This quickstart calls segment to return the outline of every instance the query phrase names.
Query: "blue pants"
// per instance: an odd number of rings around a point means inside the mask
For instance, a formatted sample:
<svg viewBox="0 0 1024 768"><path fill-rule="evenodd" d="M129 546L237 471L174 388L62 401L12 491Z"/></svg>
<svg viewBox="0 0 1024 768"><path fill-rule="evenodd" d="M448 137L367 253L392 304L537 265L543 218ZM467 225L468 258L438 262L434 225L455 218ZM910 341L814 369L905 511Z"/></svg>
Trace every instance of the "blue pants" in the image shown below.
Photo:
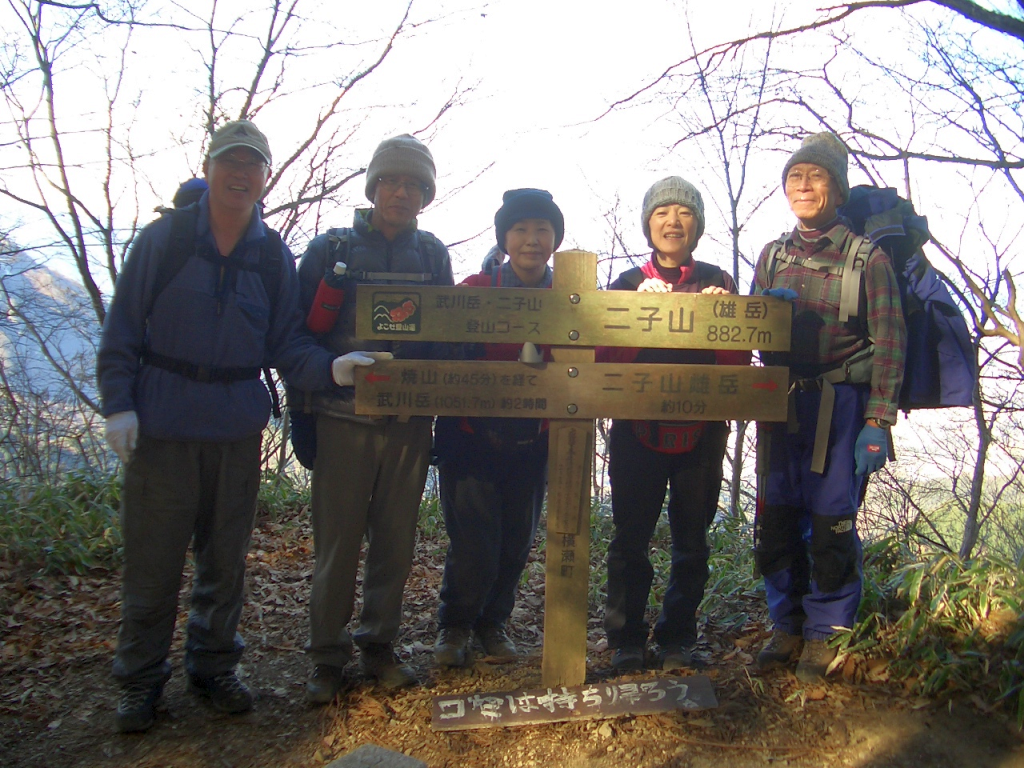
<svg viewBox="0 0 1024 768"><path fill-rule="evenodd" d="M439 465L440 500L449 540L440 595L439 627L472 627L503 626L513 610L517 586L532 547L540 518L546 483L547 454L545 434L534 447L515 453L505 453L483 450L446 452Z"/></svg>
<svg viewBox="0 0 1024 768"><path fill-rule="evenodd" d="M261 435L234 442L185 442L156 440L142 436L126 469L121 505L121 517L124 540L121 621L112 675L122 683L163 684L170 675L169 653L177 612L178 597L188 545L193 542L195 566L184 663L189 674L207 678L234 669L245 646L236 630L243 605L245 562L255 515L259 478Z"/></svg>
<svg viewBox="0 0 1024 768"><path fill-rule="evenodd" d="M708 549L706 532L716 513L723 477L723 460L729 431L727 423L708 422L697 445L689 453L667 454L643 446L633 434L631 421L615 420L609 437L609 466L615 534L608 551L607 597L604 624L610 648L645 647L650 630L644 615L654 574L647 552L665 501L666 486L669 491L668 514L672 543L670 576L661 613L653 631L659 645L693 646L697 638L696 611L702 599L708 576Z"/></svg>
<svg viewBox="0 0 1024 768"><path fill-rule="evenodd" d="M777 629L809 639L825 639L841 628L852 628L862 593L862 549L856 526L856 513L864 477L855 474L854 446L864 423L864 410L869 394L867 386L838 385L830 432L828 456L822 475L810 471L821 392L796 392L795 401L799 430L791 435L783 423L771 426L770 470L756 556L764 578L769 611Z"/></svg>

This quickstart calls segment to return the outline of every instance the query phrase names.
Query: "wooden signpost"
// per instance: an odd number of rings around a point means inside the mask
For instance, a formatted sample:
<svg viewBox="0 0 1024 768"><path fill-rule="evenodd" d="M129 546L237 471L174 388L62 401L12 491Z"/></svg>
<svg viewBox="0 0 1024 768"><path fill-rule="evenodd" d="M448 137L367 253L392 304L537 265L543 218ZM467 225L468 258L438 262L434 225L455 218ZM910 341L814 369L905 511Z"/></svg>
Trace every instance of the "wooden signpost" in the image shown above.
<svg viewBox="0 0 1024 768"><path fill-rule="evenodd" d="M595 364L595 346L782 351L789 349L791 309L788 302L761 296L663 294L597 290L596 255L578 250L554 254L552 289L359 285L357 337L369 340L524 343L551 345L554 363L466 362L399 360L378 363L356 373L356 411L365 414L486 416L548 418L550 423L547 513L545 612L542 681L545 686L579 686L586 673L586 637L589 570L591 459L595 444L594 418L786 421L788 371L782 367Z"/></svg>

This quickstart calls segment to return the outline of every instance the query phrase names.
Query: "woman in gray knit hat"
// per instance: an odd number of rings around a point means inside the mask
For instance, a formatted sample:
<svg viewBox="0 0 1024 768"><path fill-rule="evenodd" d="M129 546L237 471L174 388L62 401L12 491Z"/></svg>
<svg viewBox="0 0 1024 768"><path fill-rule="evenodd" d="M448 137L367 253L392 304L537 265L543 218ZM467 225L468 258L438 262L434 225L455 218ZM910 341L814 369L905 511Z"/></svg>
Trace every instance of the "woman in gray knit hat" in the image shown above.
<svg viewBox="0 0 1024 768"><path fill-rule="evenodd" d="M653 629L658 648L653 657L658 668L675 669L690 667L697 636L696 612L708 577L706 531L714 517L723 478L722 466L729 430L726 422L660 422L613 420L609 438L609 466L615 534L608 553L607 599L604 624L612 654L611 664L619 672L644 668L649 628L644 616L654 572L647 554L668 488L668 516L672 539L671 572L660 617ZM734 278L717 266L692 258L705 226L704 205L700 192L684 179L674 175L656 182L644 196L641 226L653 253L645 265L625 272L609 287L614 290L719 294L737 293ZM750 354L709 350L628 349L599 349L598 361L694 364L748 364Z"/></svg>

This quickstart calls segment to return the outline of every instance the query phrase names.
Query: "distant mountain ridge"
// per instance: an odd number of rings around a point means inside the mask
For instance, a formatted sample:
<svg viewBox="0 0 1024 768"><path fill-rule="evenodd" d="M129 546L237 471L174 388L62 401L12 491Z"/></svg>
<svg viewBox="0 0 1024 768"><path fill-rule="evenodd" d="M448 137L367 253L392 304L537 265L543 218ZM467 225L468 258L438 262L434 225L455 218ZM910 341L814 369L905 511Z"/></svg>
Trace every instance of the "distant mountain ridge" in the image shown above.
<svg viewBox="0 0 1024 768"><path fill-rule="evenodd" d="M0 359L3 374L9 386L54 402L63 402L76 397L71 382L91 399L96 399L95 360L101 330L89 297L83 286L19 251L0 252Z"/></svg>

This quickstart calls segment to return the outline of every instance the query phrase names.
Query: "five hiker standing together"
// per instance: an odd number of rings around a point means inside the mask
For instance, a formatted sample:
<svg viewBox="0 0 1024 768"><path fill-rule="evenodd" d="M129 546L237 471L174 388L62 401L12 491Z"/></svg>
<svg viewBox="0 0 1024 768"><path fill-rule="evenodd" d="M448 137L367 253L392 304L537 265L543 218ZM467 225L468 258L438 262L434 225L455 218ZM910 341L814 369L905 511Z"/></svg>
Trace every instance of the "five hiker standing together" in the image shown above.
<svg viewBox="0 0 1024 768"><path fill-rule="evenodd" d="M259 374L268 365L282 373L311 468L315 560L310 604L308 701L319 705L335 699L356 646L363 672L389 688L414 684L416 675L395 653L405 583L411 567L418 510L432 448L430 418L367 417L354 412L354 368L393 357L543 361L548 351L527 346L372 343L355 336L355 300L349 291L315 333L305 326L322 283L340 261L349 284L453 285L452 267L444 244L417 226L417 216L436 196L436 171L430 150L409 134L382 141L368 164L365 192L373 208L356 211L353 227L330 230L311 241L296 271L289 249L262 222L259 205L270 171L270 143L250 121L235 121L214 133L203 169L209 189L193 204L167 213L140 233L125 261L103 329L97 368L109 443L125 464L122 516L125 546L121 624L113 671L123 690L116 715L119 731L148 730L171 668L168 660L186 551L192 543L196 560L184 661L191 688L222 713L247 712L254 697L234 673L244 646L239 633L246 553L254 519L262 440L273 402ZM776 631L757 659L760 666L797 661L801 679L822 677L835 653L824 641L854 621L860 598L861 553L855 517L864 477L884 464L902 376L905 331L894 272L883 250L862 246L836 208L849 197L846 150L831 133L810 136L782 169L783 187L798 224L789 237L765 247L756 266L754 291L793 302L792 351L768 362L790 366L794 380L789 425L772 425L770 467L756 550ZM708 568L707 530L718 508L728 423L614 421L608 442L615 537L609 548L605 624L614 668L631 671L646 666L649 629L645 615L653 574L647 552L668 491L672 570L654 636L659 668L690 667ZM440 597L436 663L460 667L472 661L475 639L491 657L517 653L505 629L540 518L547 470L547 424L542 419L439 418L433 438L449 545ZM735 280L717 265L692 258L706 224L701 192L679 176L655 183L644 197L641 225L652 251L649 262L618 277L612 290L736 294ZM553 284L549 260L565 236L563 214L545 189L508 190L494 218L498 254L464 285L547 289ZM598 350L598 361L743 365L750 353L612 348ZM359 623L351 634L360 548L367 539ZM850 308L844 281L855 271L862 284ZM855 244L858 268L842 276Z"/></svg>

